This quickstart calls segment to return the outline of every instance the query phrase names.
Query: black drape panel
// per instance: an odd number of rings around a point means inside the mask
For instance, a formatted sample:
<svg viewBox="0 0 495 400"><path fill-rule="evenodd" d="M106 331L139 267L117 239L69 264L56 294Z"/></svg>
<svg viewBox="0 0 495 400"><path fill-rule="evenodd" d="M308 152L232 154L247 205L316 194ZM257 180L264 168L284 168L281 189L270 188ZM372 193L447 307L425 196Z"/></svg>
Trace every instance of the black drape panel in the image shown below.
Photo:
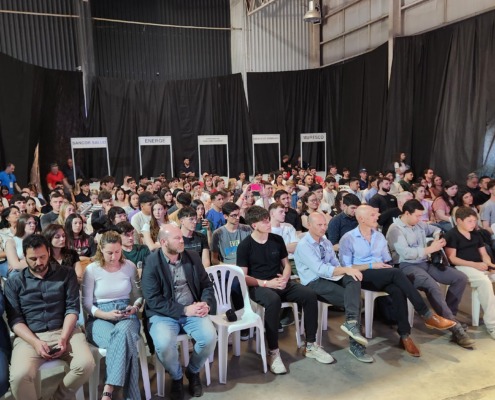
<svg viewBox="0 0 495 400"><path fill-rule="evenodd" d="M325 108L322 112L332 117L333 122L328 116L323 129L331 134L332 159L328 162L334 162L341 168L345 166L351 169L351 175L357 175L358 170L363 167L367 168L371 173L382 167L384 154L383 145L385 138L387 90L388 83L387 70L387 63L388 55L387 46L383 45L371 52L340 65L328 67L322 70L324 87L321 91L326 92Z"/></svg>
<svg viewBox="0 0 495 400"><path fill-rule="evenodd" d="M44 177L48 171L48 165L52 162L64 163L70 153L70 144L69 137L82 135L83 128L83 106L82 77L81 73L51 70L27 64L0 53L0 164L3 169L6 162L13 162L16 166L16 176L21 187L28 182L36 146L39 142L41 180L44 185Z"/></svg>
<svg viewBox="0 0 495 400"><path fill-rule="evenodd" d="M161 82L126 81L103 78L99 78L95 80L89 116L88 136L107 136L109 145L111 172L120 181L125 174L135 175L139 170L138 136L172 136L173 153L175 172L182 161L183 157L189 157L194 165L198 168L198 153L197 136L221 134L229 136L229 148L230 174L234 175L247 170L250 163L251 134L249 129L246 102L241 75L196 80ZM168 155L162 146L148 147L143 153L143 173L155 177L161 172L168 173L170 162ZM219 155L223 150L213 146L202 146L202 169L206 165L210 170L223 175L227 173L226 157ZM106 164L102 163L101 156L92 152L85 152L90 176L101 176L106 174Z"/></svg>
<svg viewBox="0 0 495 400"><path fill-rule="evenodd" d="M15 174L20 186L25 185L29 178L30 169L34 156L34 152L37 142L37 135L31 124L31 110L33 102L33 93L34 71L35 67L22 62L0 53L0 131L1 135L0 156L0 168L4 170L6 162L13 162L16 167Z"/></svg>
<svg viewBox="0 0 495 400"><path fill-rule="evenodd" d="M247 74L249 102L249 111L254 134L280 134L282 154L288 154L291 159L296 159L300 154L300 133L308 133L319 132L319 122L318 118L320 106L319 85L319 70L306 70L304 71L269 73L251 73ZM275 159L278 165L277 149L273 146L257 146L256 151L257 157L256 170L266 172L271 170ZM303 154L306 161L316 162L317 154ZM314 151L322 146L315 146L305 150Z"/></svg>
<svg viewBox="0 0 495 400"><path fill-rule="evenodd" d="M381 168L383 161L385 134L387 90L387 46L383 45L372 52L342 64L315 70L275 73L248 73L248 87L250 114L254 134L281 133L281 152L286 153L294 160L300 153L300 133L327 132L327 163L337 163L340 167L347 166L355 173L363 166L372 169ZM302 157L320 169L324 168L322 145L305 145ZM266 147L258 150L266 161L273 156Z"/></svg>
<svg viewBox="0 0 495 400"><path fill-rule="evenodd" d="M438 173L447 178L463 180L468 173L477 170L481 173L493 174L495 167L495 150L491 144L493 138L495 110L494 94L495 90L495 53L494 49L495 27L495 13L491 12L454 25L418 36L396 39L389 95L387 137L386 147L389 154L402 150L411 155L410 161L417 173L429 166L433 167Z"/></svg>

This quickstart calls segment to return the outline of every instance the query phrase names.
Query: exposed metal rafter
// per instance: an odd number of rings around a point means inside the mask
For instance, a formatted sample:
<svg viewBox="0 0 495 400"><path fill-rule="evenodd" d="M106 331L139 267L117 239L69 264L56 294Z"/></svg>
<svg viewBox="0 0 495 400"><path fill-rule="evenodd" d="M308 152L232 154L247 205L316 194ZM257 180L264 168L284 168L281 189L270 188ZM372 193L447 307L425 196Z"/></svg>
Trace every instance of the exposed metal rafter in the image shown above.
<svg viewBox="0 0 495 400"><path fill-rule="evenodd" d="M246 0L247 14L249 16L257 12L263 8L273 3L278 0Z"/></svg>

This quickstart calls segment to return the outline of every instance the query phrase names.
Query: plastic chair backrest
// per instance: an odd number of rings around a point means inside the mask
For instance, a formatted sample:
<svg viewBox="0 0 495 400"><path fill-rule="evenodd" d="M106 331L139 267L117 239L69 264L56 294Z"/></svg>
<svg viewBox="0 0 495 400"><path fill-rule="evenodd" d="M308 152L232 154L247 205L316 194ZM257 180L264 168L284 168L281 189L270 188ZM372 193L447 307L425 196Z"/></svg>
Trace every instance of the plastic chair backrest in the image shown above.
<svg viewBox="0 0 495 400"><path fill-rule="evenodd" d="M214 291L217 303L217 314L221 314L232 308L231 303L231 291L234 278L238 278L243 296L245 310L246 307L251 308L249 296L246 285L244 271L239 267L234 265L225 265L211 266L206 269L208 275L214 286Z"/></svg>

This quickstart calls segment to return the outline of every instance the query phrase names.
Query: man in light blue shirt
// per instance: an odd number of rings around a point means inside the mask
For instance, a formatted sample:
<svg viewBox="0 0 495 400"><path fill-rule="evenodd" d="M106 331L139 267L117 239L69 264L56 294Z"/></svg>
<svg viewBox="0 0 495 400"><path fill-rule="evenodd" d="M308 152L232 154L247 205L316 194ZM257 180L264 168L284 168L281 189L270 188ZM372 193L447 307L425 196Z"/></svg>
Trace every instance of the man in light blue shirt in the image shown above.
<svg viewBox="0 0 495 400"><path fill-rule="evenodd" d="M325 236L327 225L326 219L323 214L315 212L308 217L308 231L296 246L294 257L298 274L303 285L307 286L315 291L320 301L345 308L346 320L340 328L350 336L350 353L362 362L374 362L373 358L365 353L365 347L368 342L361 334L360 329L360 297L361 287L360 282L362 275L358 269L341 267L333 249L333 245Z"/></svg>
<svg viewBox="0 0 495 400"><path fill-rule="evenodd" d="M362 273L361 285L363 289L375 291L385 291L390 295L397 311L398 332L400 336L400 344L411 356L420 357L420 352L410 337L411 329L408 320L407 298L411 301L415 309L424 319L427 327L443 330L448 329L455 325L455 321L451 321L441 317L431 311L407 277L398 269L393 268L388 264L392 259L388 249L387 242L384 236L376 230L379 214L377 210L367 205L362 205L356 209L356 217L359 223L358 227L347 233L341 238L339 254L341 265L359 269Z"/></svg>

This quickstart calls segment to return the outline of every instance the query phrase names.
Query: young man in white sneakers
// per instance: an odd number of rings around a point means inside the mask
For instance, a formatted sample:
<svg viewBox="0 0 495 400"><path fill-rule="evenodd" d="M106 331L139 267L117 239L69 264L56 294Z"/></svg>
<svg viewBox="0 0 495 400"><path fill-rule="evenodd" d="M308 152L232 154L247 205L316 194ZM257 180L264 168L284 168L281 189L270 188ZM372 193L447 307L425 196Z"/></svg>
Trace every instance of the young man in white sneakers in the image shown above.
<svg viewBox="0 0 495 400"><path fill-rule="evenodd" d="M302 306L305 316L304 320L306 337L305 356L309 358L313 358L322 363L329 364L333 362L333 358L315 343L318 319L317 295L314 291L290 280L291 272L287 250L283 240L279 235L271 233L270 216L268 210L258 206L253 206L247 210L245 217L247 223L253 230L252 234L241 242L237 249L237 265L243 268L246 278L246 283L249 289L250 297L256 302L265 308L265 326L269 355L270 370L275 374L285 374L287 371L280 356L278 341L278 328L281 303L285 301L296 302Z"/></svg>
<svg viewBox="0 0 495 400"><path fill-rule="evenodd" d="M340 307L344 307L346 320L341 328L350 338L350 351L359 361L369 363L374 361L372 357L366 354L365 347L368 343L367 339L362 336L360 328L361 304L361 286L362 274L358 269L341 267L333 249L333 245L325 236L327 225L324 215L316 212L311 214L308 219L308 232L298 243L294 254L297 270L302 284L310 288L316 292L319 300Z"/></svg>

